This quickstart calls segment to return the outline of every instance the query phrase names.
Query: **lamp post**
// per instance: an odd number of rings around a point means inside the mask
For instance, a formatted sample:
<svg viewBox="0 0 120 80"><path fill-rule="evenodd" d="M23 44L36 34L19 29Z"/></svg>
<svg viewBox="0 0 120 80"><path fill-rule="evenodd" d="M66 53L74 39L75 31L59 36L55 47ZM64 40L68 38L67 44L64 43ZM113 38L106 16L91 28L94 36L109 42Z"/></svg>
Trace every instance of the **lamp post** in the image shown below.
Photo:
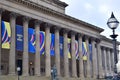
<svg viewBox="0 0 120 80"><path fill-rule="evenodd" d="M19 80L19 71L21 70L20 67L17 67L18 79Z"/></svg>
<svg viewBox="0 0 120 80"><path fill-rule="evenodd" d="M118 27L119 23L117 19L115 17L113 13L113 11L111 15L111 16L108 20L107 24L110 29L112 29L113 33L113 34L109 36L112 38L113 38L113 44L114 58L114 63L115 61L114 66L114 73L117 73L117 69L116 65L118 61L117 58L117 54L116 43L116 39L118 35L116 34L115 33L115 29Z"/></svg>

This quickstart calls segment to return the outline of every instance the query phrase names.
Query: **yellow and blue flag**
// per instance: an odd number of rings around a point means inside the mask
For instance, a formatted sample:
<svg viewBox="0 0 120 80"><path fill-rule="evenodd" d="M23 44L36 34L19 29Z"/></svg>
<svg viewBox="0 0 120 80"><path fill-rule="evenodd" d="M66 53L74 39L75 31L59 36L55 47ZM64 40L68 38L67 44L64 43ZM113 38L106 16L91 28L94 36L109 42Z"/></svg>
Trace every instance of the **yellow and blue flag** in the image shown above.
<svg viewBox="0 0 120 80"><path fill-rule="evenodd" d="M9 49L10 49L10 43L11 33L10 24L8 22L2 21L1 26L2 39L2 48Z"/></svg>
<svg viewBox="0 0 120 80"><path fill-rule="evenodd" d="M82 44L82 48L83 60L87 60L87 47L86 42L83 42Z"/></svg>
<svg viewBox="0 0 120 80"><path fill-rule="evenodd" d="M71 52L70 54L71 50L71 40L72 39L68 38L68 58L71 59Z"/></svg>
<svg viewBox="0 0 120 80"><path fill-rule="evenodd" d="M75 49L76 59L79 59L78 50L78 42L79 41L75 40Z"/></svg>

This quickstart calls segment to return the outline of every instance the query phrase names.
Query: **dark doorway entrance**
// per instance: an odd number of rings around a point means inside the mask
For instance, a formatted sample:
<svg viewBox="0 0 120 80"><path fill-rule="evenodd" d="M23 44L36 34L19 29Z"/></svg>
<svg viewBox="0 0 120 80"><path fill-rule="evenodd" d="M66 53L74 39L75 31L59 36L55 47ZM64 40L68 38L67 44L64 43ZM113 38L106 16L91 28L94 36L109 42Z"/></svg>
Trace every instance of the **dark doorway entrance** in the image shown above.
<svg viewBox="0 0 120 80"><path fill-rule="evenodd" d="M17 60L17 67L20 67L20 70L18 74L21 75L22 75L22 60L18 59L20 60Z"/></svg>

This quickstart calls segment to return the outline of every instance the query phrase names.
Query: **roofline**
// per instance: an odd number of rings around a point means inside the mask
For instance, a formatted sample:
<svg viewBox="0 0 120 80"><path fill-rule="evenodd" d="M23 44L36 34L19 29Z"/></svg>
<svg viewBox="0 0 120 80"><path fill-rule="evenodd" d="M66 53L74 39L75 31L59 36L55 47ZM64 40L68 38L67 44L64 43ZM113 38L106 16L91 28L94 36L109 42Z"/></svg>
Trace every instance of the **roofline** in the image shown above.
<svg viewBox="0 0 120 80"><path fill-rule="evenodd" d="M35 3L31 3L27 0L28 1L22 0L12 0L13 3L14 1L17 2L18 2L25 5L26 6L28 6L42 11L47 12L50 14L56 15L57 16L62 17L66 19L73 21L71 22L79 23L83 25L87 26L96 30L100 32L99 33L103 32L104 30L104 29L94 25L81 20L77 19L66 14L55 11L47 7L40 5L36 5ZM67 4L61 1L57 0L57 2L64 3L66 6ZM11 0L10 0L10 1L11 1Z"/></svg>

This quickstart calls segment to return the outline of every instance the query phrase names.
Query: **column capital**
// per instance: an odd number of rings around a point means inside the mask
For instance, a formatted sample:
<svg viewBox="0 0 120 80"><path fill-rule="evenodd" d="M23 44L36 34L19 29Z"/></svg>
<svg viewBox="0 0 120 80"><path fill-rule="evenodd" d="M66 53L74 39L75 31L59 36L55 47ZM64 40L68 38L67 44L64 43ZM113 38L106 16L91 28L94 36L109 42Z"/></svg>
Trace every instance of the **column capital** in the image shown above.
<svg viewBox="0 0 120 80"><path fill-rule="evenodd" d="M3 14L1 13L5 11L5 10L1 8L0 9L0 14Z"/></svg>
<svg viewBox="0 0 120 80"><path fill-rule="evenodd" d="M76 32L71 30L72 31L69 31L71 35L76 35L77 33Z"/></svg>
<svg viewBox="0 0 120 80"><path fill-rule="evenodd" d="M96 42L96 38L92 37L90 37L91 42Z"/></svg>
<svg viewBox="0 0 120 80"><path fill-rule="evenodd" d="M10 17L13 17L15 18L19 15L17 13L13 12L11 12L10 15Z"/></svg>
<svg viewBox="0 0 120 80"><path fill-rule="evenodd" d="M63 31L63 33L68 33L69 31L69 29L64 28Z"/></svg>
<svg viewBox="0 0 120 80"><path fill-rule="evenodd" d="M45 28L49 28L53 26L54 25L44 22L43 25Z"/></svg>
<svg viewBox="0 0 120 80"><path fill-rule="evenodd" d="M55 31L58 30L62 29L61 28L56 26L53 26Z"/></svg>
<svg viewBox="0 0 120 80"><path fill-rule="evenodd" d="M106 47L104 46L101 47L103 48L101 49L106 50Z"/></svg>
<svg viewBox="0 0 120 80"><path fill-rule="evenodd" d="M96 43L100 43L102 41L100 39L96 38L95 42L96 40Z"/></svg>
<svg viewBox="0 0 120 80"><path fill-rule="evenodd" d="M35 20L34 23L36 25L40 25L42 22L43 24L43 22L39 20Z"/></svg>
<svg viewBox="0 0 120 80"><path fill-rule="evenodd" d="M23 19L23 23L25 21L29 22L29 21L31 18L27 16L24 16Z"/></svg>
<svg viewBox="0 0 120 80"><path fill-rule="evenodd" d="M84 35L85 40L90 38L90 36L86 35Z"/></svg>
<svg viewBox="0 0 120 80"><path fill-rule="evenodd" d="M78 37L83 37L83 34L81 33L77 33Z"/></svg>

